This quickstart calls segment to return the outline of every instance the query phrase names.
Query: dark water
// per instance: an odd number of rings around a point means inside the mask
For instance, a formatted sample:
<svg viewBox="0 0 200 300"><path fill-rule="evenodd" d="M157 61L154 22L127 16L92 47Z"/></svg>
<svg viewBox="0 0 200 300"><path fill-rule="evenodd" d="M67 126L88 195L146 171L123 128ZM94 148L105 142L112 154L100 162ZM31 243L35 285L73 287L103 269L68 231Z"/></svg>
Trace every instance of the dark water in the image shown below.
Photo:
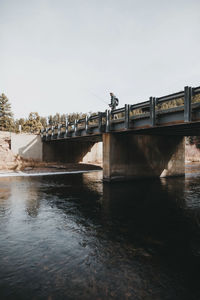
<svg viewBox="0 0 200 300"><path fill-rule="evenodd" d="M149 300L200 299L200 164L196 169L197 173L190 172L186 178L173 178L166 180L145 180L128 183L102 184L102 172L93 172L85 174L81 174L34 177L0 178L0 300L19 299L45 299L50 300L59 299L120 299Z"/></svg>

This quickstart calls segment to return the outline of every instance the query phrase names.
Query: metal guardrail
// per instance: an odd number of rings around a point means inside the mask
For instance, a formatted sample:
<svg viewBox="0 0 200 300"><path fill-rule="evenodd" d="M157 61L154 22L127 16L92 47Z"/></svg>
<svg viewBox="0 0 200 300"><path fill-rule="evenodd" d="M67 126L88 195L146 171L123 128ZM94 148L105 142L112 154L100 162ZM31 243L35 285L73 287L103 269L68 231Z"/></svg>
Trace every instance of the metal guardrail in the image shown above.
<svg viewBox="0 0 200 300"><path fill-rule="evenodd" d="M103 132L107 132L115 130L113 127L114 124L120 123L124 123L124 130L130 129L134 123L134 119L147 118L149 119L149 126L156 126L157 118L158 115L163 113L163 111L158 109L159 103L162 108L162 104L167 102L179 99L183 99L183 103L182 110L184 110L184 122L188 122L192 121L192 108L196 106L192 102L192 97L200 94L200 86L194 88L186 86L183 91L178 92L164 96L160 97L150 97L148 101L146 101L131 105L127 104L123 107L111 111L107 110L104 112L99 112L98 114L83 118L75 120L72 122L68 122L68 120L66 124L59 124L55 126L50 126L41 130L41 135L43 140L47 140L65 138L77 136L80 136L83 131L85 132L85 135L96 134L100 134ZM137 116L133 115L136 110L140 111Z"/></svg>
<svg viewBox="0 0 200 300"><path fill-rule="evenodd" d="M169 101L178 99L184 97L184 91L182 91L172 94L157 98L155 99L157 99L157 103L161 103Z"/></svg>
<svg viewBox="0 0 200 300"><path fill-rule="evenodd" d="M199 94L200 92L200 86L198 87L193 88L193 93L195 94Z"/></svg>

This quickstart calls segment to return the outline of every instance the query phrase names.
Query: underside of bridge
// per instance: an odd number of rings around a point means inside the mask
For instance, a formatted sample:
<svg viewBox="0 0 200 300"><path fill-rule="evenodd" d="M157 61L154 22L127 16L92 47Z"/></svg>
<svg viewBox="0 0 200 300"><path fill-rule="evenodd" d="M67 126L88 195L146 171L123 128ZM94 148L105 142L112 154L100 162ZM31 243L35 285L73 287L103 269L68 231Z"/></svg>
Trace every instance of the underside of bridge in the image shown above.
<svg viewBox="0 0 200 300"><path fill-rule="evenodd" d="M79 162L101 165L102 163L102 141L101 143L102 136L96 136L91 138L78 139L60 140L48 142L43 142L43 161L52 162L75 163L81 163Z"/></svg>
<svg viewBox="0 0 200 300"><path fill-rule="evenodd" d="M102 135L85 138L69 139L46 142L43 143L43 160L51 162L77 163L81 162L100 165L100 163L103 167L103 180L108 181L127 180L141 178L151 178L185 175L185 142L183 136L169 135L137 135L132 132L122 132L120 133L104 133Z"/></svg>

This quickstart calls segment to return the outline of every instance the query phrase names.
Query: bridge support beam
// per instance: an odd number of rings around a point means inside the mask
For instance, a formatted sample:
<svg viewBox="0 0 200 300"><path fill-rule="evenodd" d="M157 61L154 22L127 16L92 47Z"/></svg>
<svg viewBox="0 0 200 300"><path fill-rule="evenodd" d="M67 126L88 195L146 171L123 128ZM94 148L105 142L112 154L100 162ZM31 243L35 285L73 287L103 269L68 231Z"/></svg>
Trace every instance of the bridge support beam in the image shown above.
<svg viewBox="0 0 200 300"><path fill-rule="evenodd" d="M163 136L141 135L135 135L131 133L122 133L118 134L114 133L105 133L103 136L103 177L105 181L124 180L143 178L163 177L185 175L185 148L184 137L178 136Z"/></svg>

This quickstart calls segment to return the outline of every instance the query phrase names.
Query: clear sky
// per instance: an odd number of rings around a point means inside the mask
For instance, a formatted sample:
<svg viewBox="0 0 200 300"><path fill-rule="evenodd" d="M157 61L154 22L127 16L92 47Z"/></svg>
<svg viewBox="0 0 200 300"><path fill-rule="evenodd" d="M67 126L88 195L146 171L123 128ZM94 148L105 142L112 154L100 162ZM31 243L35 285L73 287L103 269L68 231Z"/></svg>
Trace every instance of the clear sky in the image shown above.
<svg viewBox="0 0 200 300"><path fill-rule="evenodd" d="M119 97L121 107L126 103L136 103L147 100L151 96L160 96L182 90L185 85L200 86L200 0L194 0L76 0L0 0L0 93L4 92L10 100L16 118L25 117L32 111L38 111L40 115L46 116L58 112L63 113L97 111L105 110L110 100L109 92L113 92Z"/></svg>

